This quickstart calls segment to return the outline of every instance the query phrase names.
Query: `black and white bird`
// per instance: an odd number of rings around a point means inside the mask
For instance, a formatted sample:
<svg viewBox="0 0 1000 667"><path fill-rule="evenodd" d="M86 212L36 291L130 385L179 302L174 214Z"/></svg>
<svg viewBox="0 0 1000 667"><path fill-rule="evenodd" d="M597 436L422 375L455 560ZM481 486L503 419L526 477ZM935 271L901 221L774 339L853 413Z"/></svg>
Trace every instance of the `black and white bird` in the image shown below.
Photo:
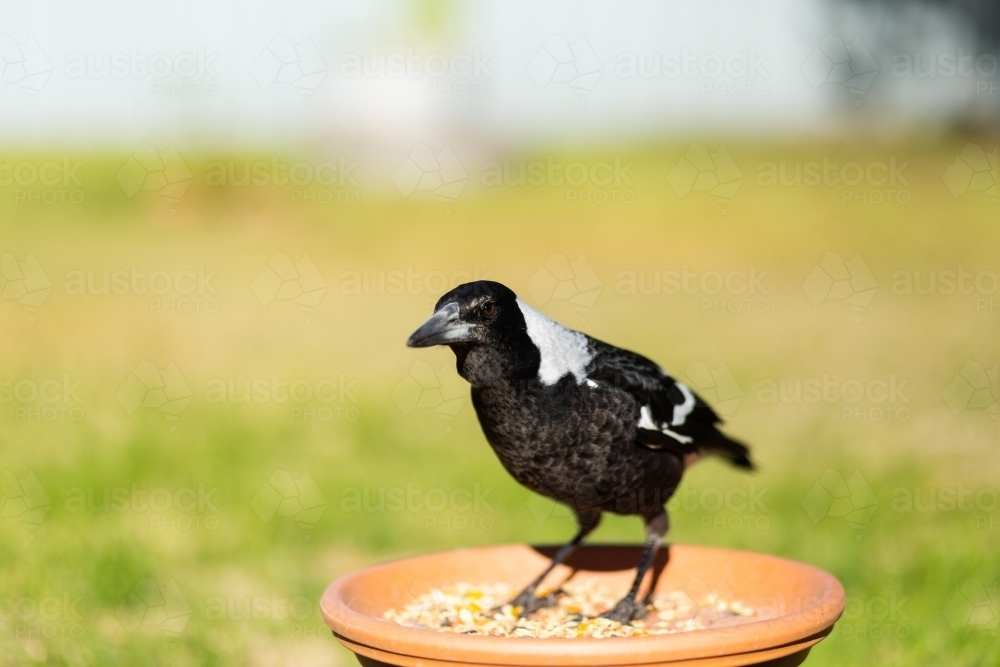
<svg viewBox="0 0 1000 667"><path fill-rule="evenodd" d="M505 469L523 486L571 507L579 528L574 538L557 552L550 566L511 602L527 614L555 601L552 596L538 597L535 591L547 574L568 556L598 524L603 512L642 516L646 525L646 542L631 591L604 616L625 623L645 613L636 599L640 585L669 526L664 505L674 493L686 468L705 455L717 454L741 468L752 469L748 448L718 431L719 417L703 400L645 356L612 346L563 326L530 307L502 283L478 281L461 285L441 297L431 318L409 337L408 347L449 346L457 357L457 372L471 384L472 401L486 437Z"/></svg>

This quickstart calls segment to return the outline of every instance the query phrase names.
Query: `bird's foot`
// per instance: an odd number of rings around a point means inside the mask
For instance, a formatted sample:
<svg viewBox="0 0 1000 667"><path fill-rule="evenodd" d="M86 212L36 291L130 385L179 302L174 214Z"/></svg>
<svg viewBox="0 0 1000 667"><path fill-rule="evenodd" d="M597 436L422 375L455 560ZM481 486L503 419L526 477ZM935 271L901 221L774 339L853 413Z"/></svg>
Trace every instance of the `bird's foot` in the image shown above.
<svg viewBox="0 0 1000 667"><path fill-rule="evenodd" d="M628 598L624 598L617 603L612 609L602 614L601 617L616 621L622 623L628 623L645 615L645 607Z"/></svg>
<svg viewBox="0 0 1000 667"><path fill-rule="evenodd" d="M552 593L545 596L536 596L534 591L529 589L522 592L507 604L513 606L518 617L524 617L540 609L555 605L557 601L557 593Z"/></svg>

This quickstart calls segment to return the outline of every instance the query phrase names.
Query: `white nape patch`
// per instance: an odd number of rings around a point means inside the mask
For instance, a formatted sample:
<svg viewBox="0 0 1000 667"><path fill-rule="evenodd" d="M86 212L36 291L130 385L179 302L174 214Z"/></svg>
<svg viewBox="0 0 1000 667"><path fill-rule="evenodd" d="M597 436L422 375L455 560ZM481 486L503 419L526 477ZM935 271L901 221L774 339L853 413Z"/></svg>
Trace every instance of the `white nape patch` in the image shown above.
<svg viewBox="0 0 1000 667"><path fill-rule="evenodd" d="M639 427L649 430L659 430L659 426L652 420L651 414L649 406L642 406L640 410L640 420L638 424Z"/></svg>
<svg viewBox="0 0 1000 667"><path fill-rule="evenodd" d="M597 388L598 384L594 381L588 378L585 381L588 386L592 388Z"/></svg>
<svg viewBox="0 0 1000 667"><path fill-rule="evenodd" d="M684 402L680 405L674 407L674 412L671 426L684 425L687 416L691 413L695 406L695 397L688 387L679 381L675 381L676 387L680 390L684 397Z"/></svg>
<svg viewBox="0 0 1000 667"><path fill-rule="evenodd" d="M535 310L518 298L517 302L526 323L528 335L540 352L541 360L538 375L543 385L553 385L568 373L573 373L578 384L586 380L585 370L592 357L588 349L587 339L583 334L566 328Z"/></svg>
<svg viewBox="0 0 1000 667"><path fill-rule="evenodd" d="M642 406L640 409L640 420L637 426L649 430L657 430L673 438L683 444L687 444L693 441L692 437L677 433L666 427L662 427L656 424L652 418L649 406Z"/></svg>

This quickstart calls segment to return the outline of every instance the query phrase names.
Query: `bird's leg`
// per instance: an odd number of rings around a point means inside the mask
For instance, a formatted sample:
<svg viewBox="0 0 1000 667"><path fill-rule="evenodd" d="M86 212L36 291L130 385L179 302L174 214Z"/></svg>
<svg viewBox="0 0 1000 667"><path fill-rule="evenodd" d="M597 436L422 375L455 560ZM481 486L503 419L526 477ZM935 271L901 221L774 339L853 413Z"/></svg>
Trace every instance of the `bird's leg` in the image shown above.
<svg viewBox="0 0 1000 667"><path fill-rule="evenodd" d="M615 607L600 616L623 623L627 623L642 615L643 605L636 603L636 598L645 575L652 564L656 553L668 529L668 518L665 510L646 519L646 539L644 548L633 585L626 596L616 603Z"/></svg>
<svg viewBox="0 0 1000 667"><path fill-rule="evenodd" d="M578 547L589 533L593 531L600 522L601 514L601 508L590 508L583 510L577 510L576 516L578 531L571 541L559 549L546 569L530 584L515 597L509 604L521 607L520 615L525 616L537 610L555 603L555 594L540 598L535 595L537 589L544 579Z"/></svg>

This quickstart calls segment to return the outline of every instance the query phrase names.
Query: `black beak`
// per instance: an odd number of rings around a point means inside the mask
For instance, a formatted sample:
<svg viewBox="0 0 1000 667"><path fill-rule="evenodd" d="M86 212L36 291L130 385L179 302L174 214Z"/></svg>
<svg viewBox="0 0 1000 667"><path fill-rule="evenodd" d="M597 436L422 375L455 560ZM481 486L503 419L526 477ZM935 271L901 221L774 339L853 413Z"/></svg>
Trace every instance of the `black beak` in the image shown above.
<svg viewBox="0 0 1000 667"><path fill-rule="evenodd" d="M407 347L425 347L471 341L473 339L470 325L459 320L459 307L457 303L452 302L443 306L438 310L420 327L410 336L407 342Z"/></svg>

